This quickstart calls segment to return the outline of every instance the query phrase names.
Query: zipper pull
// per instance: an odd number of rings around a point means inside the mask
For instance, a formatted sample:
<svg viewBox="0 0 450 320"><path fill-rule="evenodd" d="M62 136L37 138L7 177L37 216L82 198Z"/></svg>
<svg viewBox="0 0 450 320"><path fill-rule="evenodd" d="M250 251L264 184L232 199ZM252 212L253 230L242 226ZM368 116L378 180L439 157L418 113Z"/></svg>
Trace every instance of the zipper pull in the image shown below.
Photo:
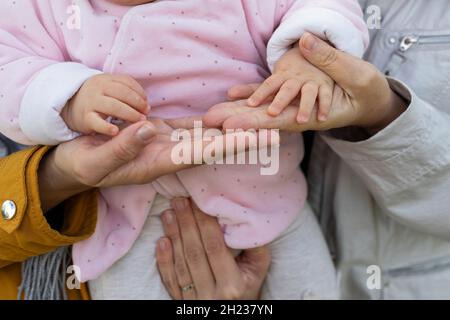
<svg viewBox="0 0 450 320"><path fill-rule="evenodd" d="M419 38L418 36L413 36L411 35L403 37L400 44L400 50L401 52L405 52L409 50L413 45L419 42Z"/></svg>

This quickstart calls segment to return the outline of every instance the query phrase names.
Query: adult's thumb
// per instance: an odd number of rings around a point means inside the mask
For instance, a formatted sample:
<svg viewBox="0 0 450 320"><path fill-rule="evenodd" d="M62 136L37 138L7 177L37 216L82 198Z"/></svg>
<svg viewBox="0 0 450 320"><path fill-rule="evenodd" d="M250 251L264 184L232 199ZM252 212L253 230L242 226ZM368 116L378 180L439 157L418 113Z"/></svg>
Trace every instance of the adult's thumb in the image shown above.
<svg viewBox="0 0 450 320"><path fill-rule="evenodd" d="M355 81L364 69L362 65L366 63L362 60L344 52L340 51L321 39L309 33L305 33L300 40L299 48L303 56L312 64L327 74L341 87L345 90L351 90Z"/></svg>
<svg viewBox="0 0 450 320"><path fill-rule="evenodd" d="M141 122L130 126L125 129L118 135L102 145L99 148L96 152L98 159L102 159L103 167L106 171L111 172L130 161L134 160L146 146L150 143L157 133L155 126L149 122Z"/></svg>

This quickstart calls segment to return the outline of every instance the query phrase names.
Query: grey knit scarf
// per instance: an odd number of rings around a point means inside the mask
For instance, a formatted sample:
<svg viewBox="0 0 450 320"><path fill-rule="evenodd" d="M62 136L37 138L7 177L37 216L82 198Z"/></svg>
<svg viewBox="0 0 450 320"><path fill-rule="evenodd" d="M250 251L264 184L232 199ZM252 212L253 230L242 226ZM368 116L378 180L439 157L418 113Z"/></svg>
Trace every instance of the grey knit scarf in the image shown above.
<svg viewBox="0 0 450 320"><path fill-rule="evenodd" d="M67 295L65 286L66 274L66 270L70 262L70 251L69 247L62 247L52 252L39 256L33 257L25 261L22 265L22 282L19 287L18 296L18 300L67 300Z"/></svg>

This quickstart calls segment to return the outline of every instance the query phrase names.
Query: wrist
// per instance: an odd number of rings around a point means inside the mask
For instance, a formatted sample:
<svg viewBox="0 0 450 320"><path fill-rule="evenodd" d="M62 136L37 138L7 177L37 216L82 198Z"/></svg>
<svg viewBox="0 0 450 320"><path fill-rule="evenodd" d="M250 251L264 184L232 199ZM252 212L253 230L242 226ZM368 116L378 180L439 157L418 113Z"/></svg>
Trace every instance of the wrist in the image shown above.
<svg viewBox="0 0 450 320"><path fill-rule="evenodd" d="M396 120L399 116L405 112L408 106L408 102L394 91L391 88L389 98L382 108L381 108L374 113L374 120L376 121L368 122L370 123L362 128L372 136L383 130Z"/></svg>
<svg viewBox="0 0 450 320"><path fill-rule="evenodd" d="M39 191L40 189L42 211L46 212L68 199L78 194L90 189L90 187L82 184L64 166L61 166L62 163L67 161L60 161L58 153L60 147L57 147L47 153L42 159L38 171Z"/></svg>
<svg viewBox="0 0 450 320"><path fill-rule="evenodd" d="M61 117L69 129L73 130L74 131L78 131L74 124L74 118L72 110L73 110L73 99L76 97L74 96L73 98L69 100L60 113Z"/></svg>

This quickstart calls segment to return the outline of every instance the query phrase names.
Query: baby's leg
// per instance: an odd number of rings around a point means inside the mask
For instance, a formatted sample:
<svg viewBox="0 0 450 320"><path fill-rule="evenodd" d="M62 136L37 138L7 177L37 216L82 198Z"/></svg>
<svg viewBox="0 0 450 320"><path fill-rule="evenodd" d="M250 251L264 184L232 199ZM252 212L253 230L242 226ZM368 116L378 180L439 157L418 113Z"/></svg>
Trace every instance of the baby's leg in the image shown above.
<svg viewBox="0 0 450 320"><path fill-rule="evenodd" d="M134 244L130 251L97 279L89 282L89 287L92 299L97 300L168 300L170 297L161 281L157 267L155 254L157 240L164 235L162 223L160 219L160 214L164 211L170 208L170 201L158 195L155 200L141 234Z"/></svg>
<svg viewBox="0 0 450 320"><path fill-rule="evenodd" d="M262 299L286 299L290 300L299 299L337 299L337 283L335 269L325 241L315 216L307 203L299 218L291 225L289 229L273 242L270 245L272 260L271 266L262 293Z"/></svg>

